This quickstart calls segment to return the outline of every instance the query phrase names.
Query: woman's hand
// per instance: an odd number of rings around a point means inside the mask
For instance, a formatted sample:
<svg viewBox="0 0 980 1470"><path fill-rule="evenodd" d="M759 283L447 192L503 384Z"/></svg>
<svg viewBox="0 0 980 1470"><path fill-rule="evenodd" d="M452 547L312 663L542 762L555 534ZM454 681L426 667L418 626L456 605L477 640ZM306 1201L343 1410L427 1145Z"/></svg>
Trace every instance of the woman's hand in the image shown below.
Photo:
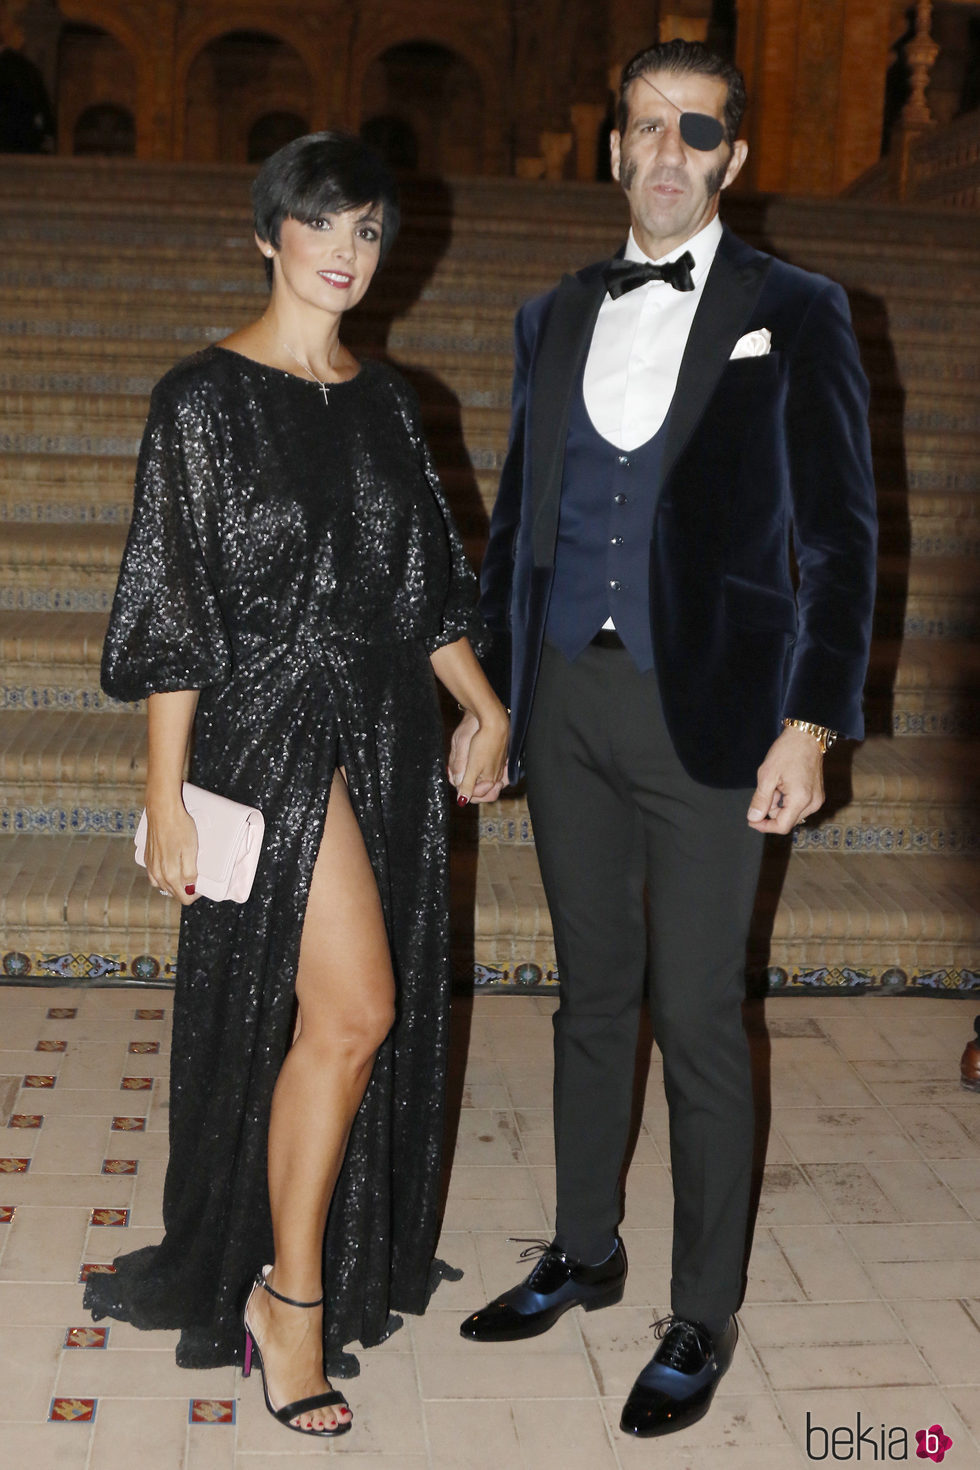
<svg viewBox="0 0 980 1470"><path fill-rule="evenodd" d="M497 709L481 718L467 710L452 735L448 768L449 779L456 788L458 805L496 800L507 779L506 763L509 734L509 722L502 707L498 704Z"/></svg>
<svg viewBox="0 0 980 1470"><path fill-rule="evenodd" d="M148 699L148 740L146 792L147 836L145 856L148 878L160 891L186 905L194 901L197 875L198 839L195 824L182 803L181 785L188 758L190 736L199 696L197 689L151 693Z"/></svg>
<svg viewBox="0 0 980 1470"><path fill-rule="evenodd" d="M147 835L145 856L148 879L157 889L186 906L196 901L198 836L195 824L178 797L177 801L147 801Z"/></svg>

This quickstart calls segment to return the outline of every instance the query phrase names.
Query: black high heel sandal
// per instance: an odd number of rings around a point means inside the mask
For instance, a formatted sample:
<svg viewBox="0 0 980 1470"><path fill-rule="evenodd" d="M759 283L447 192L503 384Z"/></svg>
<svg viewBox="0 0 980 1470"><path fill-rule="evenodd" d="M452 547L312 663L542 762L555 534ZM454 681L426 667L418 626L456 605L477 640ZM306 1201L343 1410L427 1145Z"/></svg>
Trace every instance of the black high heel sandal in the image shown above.
<svg viewBox="0 0 980 1470"><path fill-rule="evenodd" d="M244 1314L245 1342L243 1378L250 1377L253 1355L261 1373L265 1404L270 1415L290 1429L300 1433L322 1437L335 1437L350 1430L353 1420L340 1421L332 1428L305 1428L289 1421L299 1416L322 1408L335 1406L349 1408L346 1398L336 1390L305 1398L276 1409L269 1398L264 1366L260 1350L247 1318L248 1302ZM313 1302L302 1302L284 1296L269 1285L265 1275L272 1267L266 1266L256 1277L249 1300L256 1289L262 1288L278 1301L299 1308L312 1308L322 1305L323 1297Z"/></svg>

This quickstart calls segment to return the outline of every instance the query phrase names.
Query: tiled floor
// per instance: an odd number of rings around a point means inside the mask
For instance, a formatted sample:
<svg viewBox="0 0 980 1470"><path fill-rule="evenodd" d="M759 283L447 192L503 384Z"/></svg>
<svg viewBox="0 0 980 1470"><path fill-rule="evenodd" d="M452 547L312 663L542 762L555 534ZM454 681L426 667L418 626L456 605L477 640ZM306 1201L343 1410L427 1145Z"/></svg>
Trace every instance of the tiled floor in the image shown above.
<svg viewBox="0 0 980 1470"><path fill-rule="evenodd" d="M569 1313L550 1333L529 1343L484 1347L460 1342L458 1320L518 1277L512 1236L547 1235L553 1188L550 1124L550 1000L491 996L457 1004L455 1097L462 1100L441 1255L466 1274L439 1289L429 1313L362 1358L362 1375L346 1384L355 1414L354 1432L332 1447L290 1435L266 1416L257 1377L243 1384L233 1369L188 1373L173 1366L174 1333L142 1334L118 1322L95 1330L81 1311L80 1273L160 1234L159 1197L165 1157L169 994L153 992L0 988L0 1153L0 1464L7 1470L269 1470L330 1452L353 1456L359 1470L611 1470L649 1464L671 1470L786 1470L818 1461L918 1462L915 1432L938 1424L953 1443L944 1460L951 1470L980 1468L980 1096L960 1090L957 1070L977 1001L885 997L775 998L749 1013L761 1079L771 1080L772 1126L739 1350L708 1417L690 1431L656 1443L628 1441L615 1428L623 1397L650 1350L650 1322L664 1313L668 1274L670 1199L662 1093L654 1060L628 1191L624 1234L632 1264L623 1305L592 1315Z"/></svg>

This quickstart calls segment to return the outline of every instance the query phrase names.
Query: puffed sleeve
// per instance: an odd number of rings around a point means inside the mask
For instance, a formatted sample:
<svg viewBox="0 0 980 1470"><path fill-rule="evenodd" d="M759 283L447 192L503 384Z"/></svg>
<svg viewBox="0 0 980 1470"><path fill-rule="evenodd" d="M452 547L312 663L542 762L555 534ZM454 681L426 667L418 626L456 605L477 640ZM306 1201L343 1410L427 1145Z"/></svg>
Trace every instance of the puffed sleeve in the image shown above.
<svg viewBox="0 0 980 1470"><path fill-rule="evenodd" d="M442 612L440 633L426 640L427 653L432 652L465 636L479 655L488 637L486 626L478 609L478 584L476 576L466 557L462 542L427 444L423 437L421 444L423 462L433 495L443 515L449 546L450 557L448 590Z"/></svg>
<svg viewBox="0 0 980 1470"><path fill-rule="evenodd" d="M402 377L393 375L393 385L399 410L421 463L433 497L440 511L446 532L449 554L448 583L445 599L440 611L440 631L425 640L426 650L430 653L465 636L479 655L488 639L486 626L478 610L478 584L476 576L468 561L422 427L418 400L413 388Z"/></svg>
<svg viewBox="0 0 980 1470"><path fill-rule="evenodd" d="M232 670L229 642L212 575L216 560L214 473L216 441L204 392L175 389L172 373L154 389L140 451L135 482L133 516L123 557L102 657L101 680L104 691L118 700L135 701L155 692L202 688L226 680Z"/></svg>

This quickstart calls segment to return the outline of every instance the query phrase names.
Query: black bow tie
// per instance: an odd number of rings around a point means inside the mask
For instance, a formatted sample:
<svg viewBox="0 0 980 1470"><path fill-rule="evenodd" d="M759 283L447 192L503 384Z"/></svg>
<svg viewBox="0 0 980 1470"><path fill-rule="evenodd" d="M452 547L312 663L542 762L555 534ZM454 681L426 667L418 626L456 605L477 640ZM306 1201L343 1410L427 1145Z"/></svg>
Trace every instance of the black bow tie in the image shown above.
<svg viewBox="0 0 980 1470"><path fill-rule="evenodd" d="M690 252L686 252L678 258L660 265L627 261L616 261L605 268L603 275L609 295L617 300L621 295L651 281L663 281L680 291L690 291L695 288L691 270L695 262Z"/></svg>

